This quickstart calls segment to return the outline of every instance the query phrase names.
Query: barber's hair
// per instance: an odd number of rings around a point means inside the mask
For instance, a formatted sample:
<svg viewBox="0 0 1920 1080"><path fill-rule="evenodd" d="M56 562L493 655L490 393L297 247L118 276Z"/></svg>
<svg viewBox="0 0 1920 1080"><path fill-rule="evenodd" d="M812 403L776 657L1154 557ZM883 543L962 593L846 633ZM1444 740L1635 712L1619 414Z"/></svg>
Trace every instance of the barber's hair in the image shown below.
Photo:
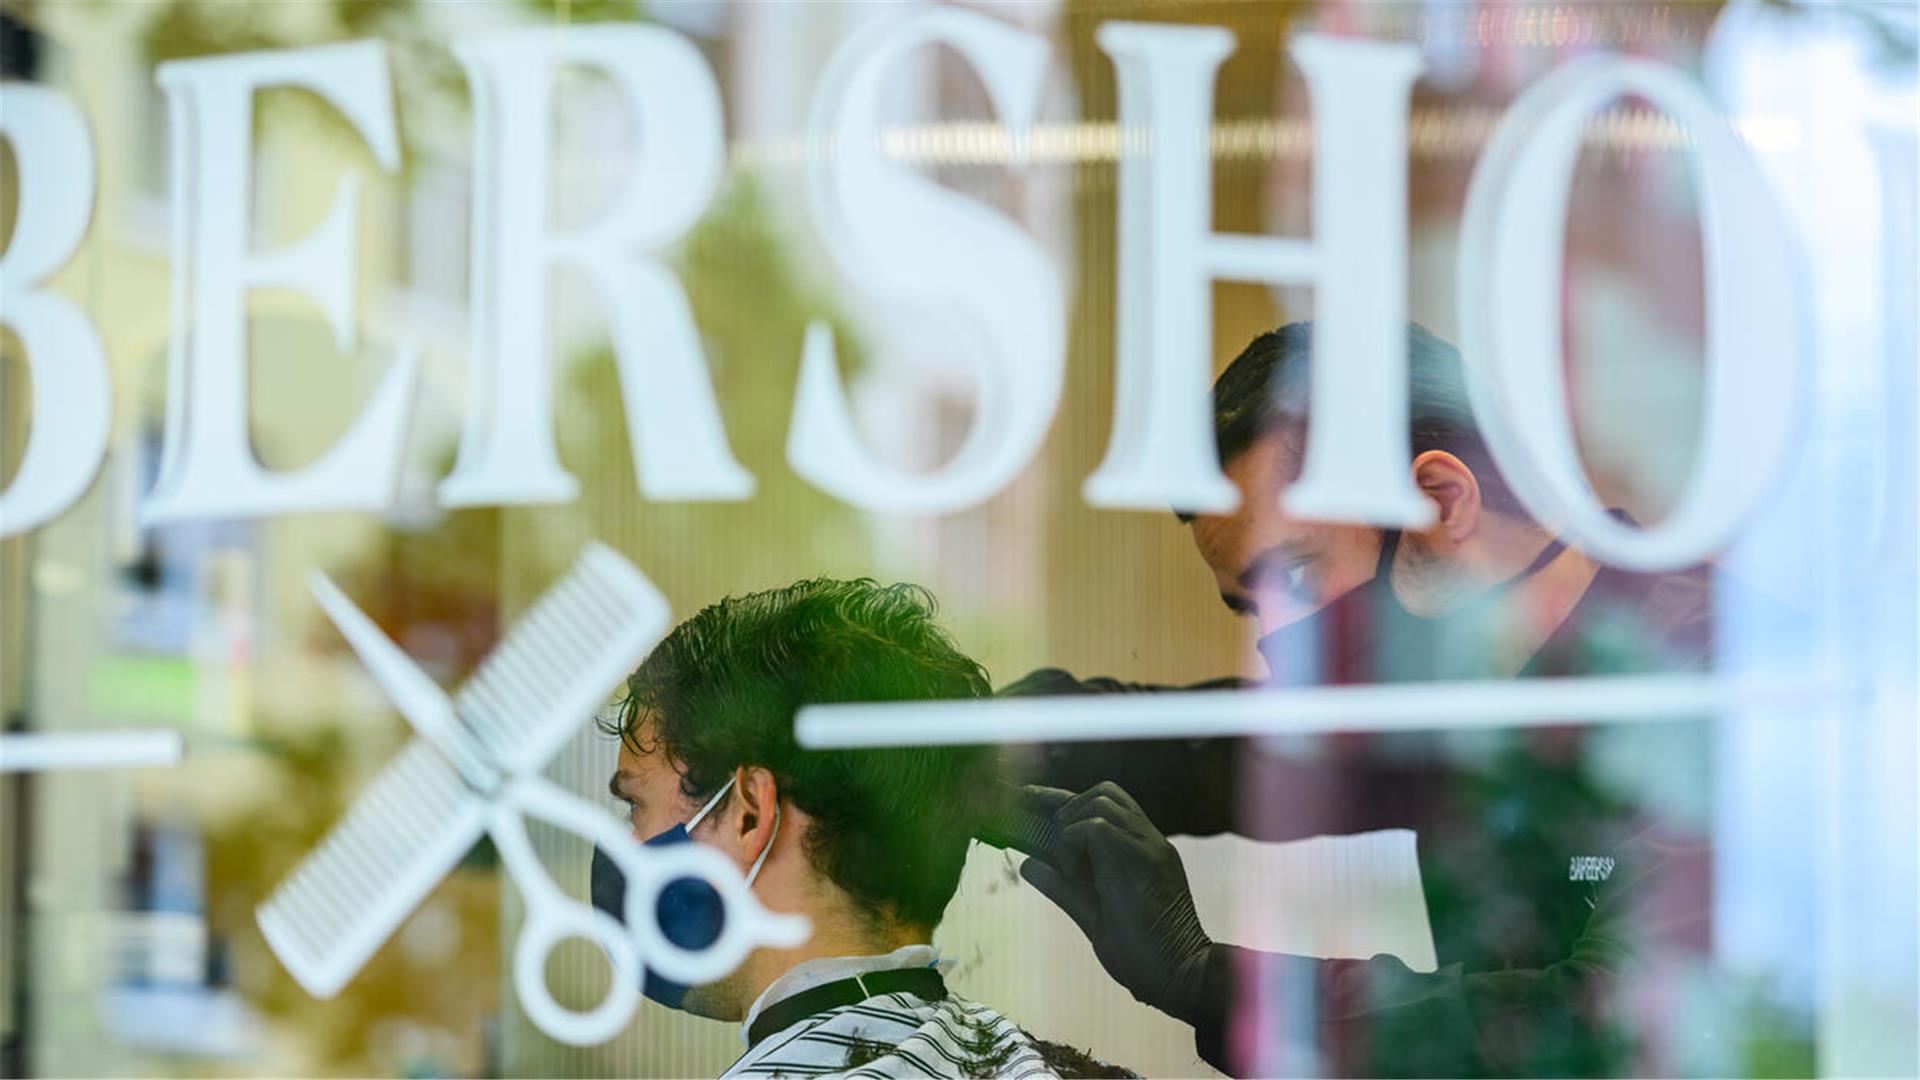
<svg viewBox="0 0 1920 1080"><path fill-rule="evenodd" d="M739 766L761 765L775 774L781 795L812 818L805 849L813 867L850 895L865 915L932 930L957 888L971 835L971 820L992 789L996 759L983 747L916 747L849 750L801 750L793 735L795 713L803 704L977 698L991 693L987 674L935 623L936 601L920 586L818 578L717 602L676 627L628 679L626 696L601 726L642 754L663 750L682 773L680 790L693 800L710 797Z"/></svg>
<svg viewBox="0 0 1920 1080"><path fill-rule="evenodd" d="M1222 463L1230 462L1271 431L1303 432L1308 422L1312 323L1301 320L1257 336L1221 374L1213 386L1213 411L1216 443ZM1408 364L1411 448L1413 457L1431 449L1452 453L1471 469L1480 487L1483 506L1514 516L1527 516L1493 462L1473 418L1460 355L1453 346L1418 324L1408 323Z"/></svg>

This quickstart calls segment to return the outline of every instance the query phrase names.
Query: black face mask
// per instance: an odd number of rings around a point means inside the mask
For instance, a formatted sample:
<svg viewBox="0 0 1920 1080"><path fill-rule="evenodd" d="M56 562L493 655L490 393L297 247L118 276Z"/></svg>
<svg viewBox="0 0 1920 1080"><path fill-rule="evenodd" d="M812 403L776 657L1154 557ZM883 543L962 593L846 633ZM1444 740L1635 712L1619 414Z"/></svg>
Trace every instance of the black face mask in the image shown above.
<svg viewBox="0 0 1920 1080"><path fill-rule="evenodd" d="M1523 570L1486 591L1473 603L1439 617L1425 618L1407 611L1392 590L1390 572L1402 537L1399 530L1384 530L1374 576L1310 615L1260 637L1255 644L1269 668L1269 681L1277 686L1404 681L1445 677L1461 669L1463 650L1470 657L1484 646L1484 616L1501 595L1546 568L1565 550L1565 542L1557 537Z"/></svg>
<svg viewBox="0 0 1920 1080"><path fill-rule="evenodd" d="M703 949L717 941L724 926L725 910L720 894L704 880L685 878L671 882L659 895L656 914L663 934L674 944L685 949ZM594 906L624 924L626 880L618 866L596 844L592 854L590 895ZM648 998L674 1009L681 1009L689 987L644 970L641 991Z"/></svg>

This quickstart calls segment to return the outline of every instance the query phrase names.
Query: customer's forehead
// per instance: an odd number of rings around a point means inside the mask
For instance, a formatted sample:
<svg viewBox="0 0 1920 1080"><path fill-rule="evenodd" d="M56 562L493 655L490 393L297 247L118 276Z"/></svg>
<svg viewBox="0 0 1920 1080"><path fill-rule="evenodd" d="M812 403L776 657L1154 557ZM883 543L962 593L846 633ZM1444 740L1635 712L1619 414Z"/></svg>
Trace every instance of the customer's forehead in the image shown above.
<svg viewBox="0 0 1920 1080"><path fill-rule="evenodd" d="M655 769L671 769L671 757L660 740L657 719L648 712L642 711L635 715L625 730L620 741L620 759L623 768L630 767L651 771Z"/></svg>
<svg viewBox="0 0 1920 1080"><path fill-rule="evenodd" d="M639 753L651 756L662 753L661 730L661 712L659 707L644 705L634 702L625 706L628 710L624 725L622 741L635 749Z"/></svg>
<svg viewBox="0 0 1920 1080"><path fill-rule="evenodd" d="M636 746L633 740L622 740L616 770L623 787L654 791L678 788L680 773L667 753L657 743L641 742Z"/></svg>

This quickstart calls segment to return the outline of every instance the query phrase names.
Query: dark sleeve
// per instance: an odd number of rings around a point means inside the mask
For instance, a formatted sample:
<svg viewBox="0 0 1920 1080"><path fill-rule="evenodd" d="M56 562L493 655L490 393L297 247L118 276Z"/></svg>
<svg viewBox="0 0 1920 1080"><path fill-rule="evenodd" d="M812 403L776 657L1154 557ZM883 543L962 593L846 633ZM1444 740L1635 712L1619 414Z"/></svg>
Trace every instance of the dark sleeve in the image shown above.
<svg viewBox="0 0 1920 1080"><path fill-rule="evenodd" d="M1131 793L1153 824L1165 835L1209 835L1235 830L1240 764L1244 755L1244 740L1220 738L1121 742L1068 742L1043 744L1009 763L1015 780L1079 792L1101 781L1113 781ZM1103 678L1078 679L1064 670L1048 668L1035 671L1000 690L997 697L1028 697L1230 689L1243 685L1239 679L1220 679L1184 687L1155 686Z"/></svg>
<svg viewBox="0 0 1920 1080"><path fill-rule="evenodd" d="M1473 1056L1468 1000L1457 965L1426 974L1412 972L1395 957L1382 955L1369 960L1322 960L1216 944L1211 950L1197 1009L1188 1019L1194 1028L1196 1052L1206 1063L1231 1076L1259 1075L1280 1063L1257 1061L1259 1039L1293 1026L1277 1020L1290 1014L1317 1017L1317 1048L1332 1055L1331 1074L1345 1075L1356 1051L1372 1040L1384 1037L1404 1047L1418 1048L1418 1061L1400 1061L1388 1072L1427 1075L1475 1075L1483 1072ZM1241 1011L1262 1006L1275 1016L1257 1017Z"/></svg>
<svg viewBox="0 0 1920 1080"><path fill-rule="evenodd" d="M1256 964L1261 954L1235 946L1216 944L1210 949L1196 1014L1187 1018L1194 1028L1196 1051L1201 1058L1218 1070L1231 1076L1246 1075L1245 1071L1236 1069L1229 1050L1228 1029L1233 1008L1237 969Z"/></svg>
<svg viewBox="0 0 1920 1080"><path fill-rule="evenodd" d="M1009 780L1077 791L1111 780L1128 791L1162 834L1202 836L1231 832L1262 841L1279 842L1326 834L1346 834L1398 827L1421 819L1437 796L1437 777L1403 766L1330 767L1329 763L1254 752L1247 739L1233 738L1048 743L1016 750L1005 759ZM1237 689L1251 685L1237 678L1222 678L1183 687L1130 683L1108 678L1080 679L1061 669L1041 668L999 690L999 697L1122 694ZM1257 794L1257 811L1249 805Z"/></svg>
<svg viewBox="0 0 1920 1080"><path fill-rule="evenodd" d="M1415 973L1396 957L1381 955L1368 960L1320 960L1215 944L1191 1022L1199 1056L1231 1076L1251 1075L1276 1063L1255 1061L1258 1035L1276 1030L1275 1017L1309 1010L1316 1019L1316 1045L1330 1056L1329 1071L1335 1074L1403 1075L1578 1074L1589 1005L1626 962L1627 953L1616 933L1615 914L1602 905L1564 959L1540 969L1464 973L1457 963L1430 973ZM1287 1003L1292 994L1311 997L1304 1010ZM1242 1012L1256 1007L1276 1015L1263 1018Z"/></svg>

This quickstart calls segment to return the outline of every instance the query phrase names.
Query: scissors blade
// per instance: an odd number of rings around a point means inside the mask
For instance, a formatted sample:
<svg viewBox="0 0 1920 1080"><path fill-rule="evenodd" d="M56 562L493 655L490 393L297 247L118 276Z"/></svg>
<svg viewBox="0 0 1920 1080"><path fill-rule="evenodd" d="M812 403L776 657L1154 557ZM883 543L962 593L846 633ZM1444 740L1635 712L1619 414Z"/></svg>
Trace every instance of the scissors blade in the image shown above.
<svg viewBox="0 0 1920 1080"><path fill-rule="evenodd" d="M471 786L484 790L497 778L498 768L458 716L452 699L325 575L317 571L308 574L309 587L321 607L411 726L448 759Z"/></svg>

